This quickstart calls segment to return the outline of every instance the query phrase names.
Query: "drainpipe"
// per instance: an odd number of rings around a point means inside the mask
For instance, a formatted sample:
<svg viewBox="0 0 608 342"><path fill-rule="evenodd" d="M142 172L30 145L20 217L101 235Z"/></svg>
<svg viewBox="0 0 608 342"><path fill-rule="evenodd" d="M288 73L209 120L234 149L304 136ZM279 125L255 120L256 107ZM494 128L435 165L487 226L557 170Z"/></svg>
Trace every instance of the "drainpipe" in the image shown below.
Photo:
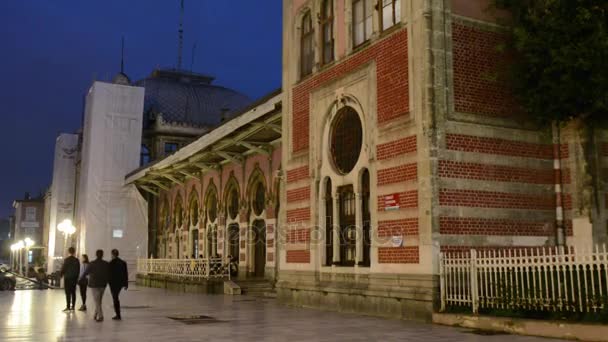
<svg viewBox="0 0 608 342"><path fill-rule="evenodd" d="M556 240L557 246L565 246L564 225L563 195L562 192L563 189L562 184L561 153L560 129L558 122L554 121L552 125L553 146L554 166L555 197L556 201L555 205L556 211Z"/></svg>

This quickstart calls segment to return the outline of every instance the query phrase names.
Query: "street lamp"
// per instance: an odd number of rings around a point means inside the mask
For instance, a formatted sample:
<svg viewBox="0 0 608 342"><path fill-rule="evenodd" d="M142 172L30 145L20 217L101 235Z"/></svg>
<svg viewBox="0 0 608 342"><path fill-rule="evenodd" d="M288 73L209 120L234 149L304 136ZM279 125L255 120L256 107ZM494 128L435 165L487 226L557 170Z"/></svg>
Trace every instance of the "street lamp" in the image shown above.
<svg viewBox="0 0 608 342"><path fill-rule="evenodd" d="M64 255L66 254L67 248L67 244L68 238L70 235L75 233L76 229L72 223L71 219L66 219L57 225L57 230L63 233L64 235Z"/></svg>

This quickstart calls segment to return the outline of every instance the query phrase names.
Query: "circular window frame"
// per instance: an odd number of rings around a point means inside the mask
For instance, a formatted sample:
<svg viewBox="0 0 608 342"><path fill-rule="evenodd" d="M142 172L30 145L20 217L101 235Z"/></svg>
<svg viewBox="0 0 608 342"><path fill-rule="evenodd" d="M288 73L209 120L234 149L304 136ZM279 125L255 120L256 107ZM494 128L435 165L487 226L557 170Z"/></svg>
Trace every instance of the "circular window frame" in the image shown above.
<svg viewBox="0 0 608 342"><path fill-rule="evenodd" d="M351 106L344 106L337 111L331 122L328 139L329 147L329 159L334 169L338 174L345 175L351 173L355 168L361 156L363 148L363 123L357 110ZM353 141L342 141L340 145L336 139L342 138L348 136L358 136L358 140L356 143L358 146L356 157L354 152L347 153L346 150L342 151L337 151L341 147L352 146ZM356 126L349 126L346 121L354 121ZM340 128L344 131L339 135L337 134Z"/></svg>

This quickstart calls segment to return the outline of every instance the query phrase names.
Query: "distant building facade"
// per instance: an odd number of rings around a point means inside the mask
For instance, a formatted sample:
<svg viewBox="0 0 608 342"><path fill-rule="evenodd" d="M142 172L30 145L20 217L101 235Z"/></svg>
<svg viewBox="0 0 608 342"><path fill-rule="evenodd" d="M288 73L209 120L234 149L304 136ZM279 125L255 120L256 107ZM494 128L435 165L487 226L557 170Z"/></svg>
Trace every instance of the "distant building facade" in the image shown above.
<svg viewBox="0 0 608 342"><path fill-rule="evenodd" d="M14 236L13 241L23 240L29 238L34 241L35 245L29 250L28 261L33 264L40 256L44 256L44 246L41 245L43 237L44 207L44 198L32 198L27 192L23 199L16 200L13 202L14 214Z"/></svg>

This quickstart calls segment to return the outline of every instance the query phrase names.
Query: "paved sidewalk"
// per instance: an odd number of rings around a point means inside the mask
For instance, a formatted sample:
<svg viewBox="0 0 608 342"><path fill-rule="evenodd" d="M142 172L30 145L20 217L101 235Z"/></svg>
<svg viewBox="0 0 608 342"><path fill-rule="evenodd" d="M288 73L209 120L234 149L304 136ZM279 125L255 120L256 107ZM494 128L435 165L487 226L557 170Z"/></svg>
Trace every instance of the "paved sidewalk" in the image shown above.
<svg viewBox="0 0 608 342"><path fill-rule="evenodd" d="M60 311L66 306L63 290L27 290L12 292L0 292L0 341L133 341L137 342L156 341L287 341L291 342L302 341L468 341L500 342L551 341L547 339L506 335L484 336L474 334L467 330L394 320L287 307L276 304L272 299L264 300L241 296L200 295L184 294L156 289L134 288L122 294L123 321L111 321L113 315L111 296L107 290L104 300L105 322L93 322L93 304L91 300L88 313L77 312L66 314ZM167 318L170 316L186 316L201 315L210 316L216 320L199 320L200 324L187 324ZM78 297L77 306L81 303Z"/></svg>

